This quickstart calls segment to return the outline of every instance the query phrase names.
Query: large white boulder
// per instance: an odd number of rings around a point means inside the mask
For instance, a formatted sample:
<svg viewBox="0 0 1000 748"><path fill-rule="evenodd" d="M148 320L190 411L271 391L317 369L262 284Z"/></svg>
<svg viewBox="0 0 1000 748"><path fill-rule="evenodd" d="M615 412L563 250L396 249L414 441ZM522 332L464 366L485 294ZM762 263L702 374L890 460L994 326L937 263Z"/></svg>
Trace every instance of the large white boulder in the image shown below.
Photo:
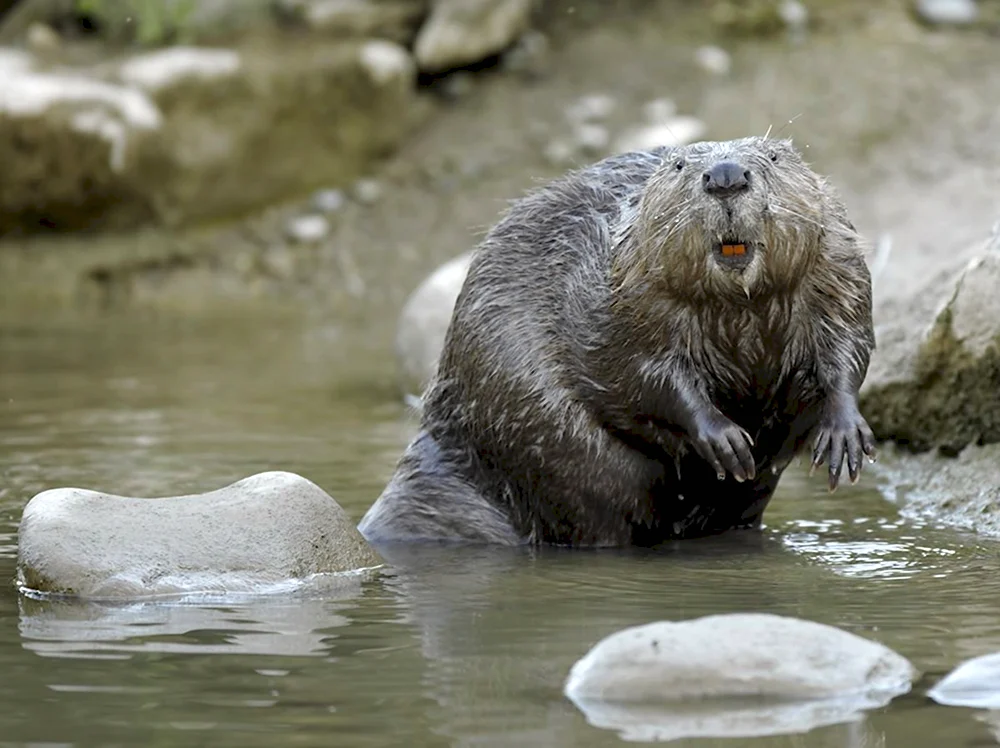
<svg viewBox="0 0 1000 748"><path fill-rule="evenodd" d="M805 732L815 727L857 719L862 710L883 706L894 697L909 691L918 672L906 659L881 644L821 623L767 614L745 613L710 616L678 622L663 621L624 629L605 638L572 667L564 691L593 725L621 731L629 739L672 739L697 736L747 736Z"/></svg>
<svg viewBox="0 0 1000 748"><path fill-rule="evenodd" d="M383 564L338 503L317 485L293 473L276 471L258 474L209 493L163 498L132 498L76 488L58 488L39 493L25 506L19 530L18 557L18 584L26 593L49 593L91 598L132 598L198 592L252 592L283 588L288 582L323 575L371 569Z"/></svg>

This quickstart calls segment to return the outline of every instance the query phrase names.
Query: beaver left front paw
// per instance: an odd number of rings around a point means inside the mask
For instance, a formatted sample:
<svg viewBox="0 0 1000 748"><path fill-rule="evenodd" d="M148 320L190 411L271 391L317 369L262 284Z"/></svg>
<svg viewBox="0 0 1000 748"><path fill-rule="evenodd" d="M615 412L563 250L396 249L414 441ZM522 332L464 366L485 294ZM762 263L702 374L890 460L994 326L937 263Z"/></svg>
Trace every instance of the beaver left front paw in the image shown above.
<svg viewBox="0 0 1000 748"><path fill-rule="evenodd" d="M836 490L841 476L844 458L846 457L851 484L857 482L862 466L863 458L866 454L872 462L875 458L875 441L873 433L854 403L842 403L827 409L820 421L814 445L811 473L825 461L829 459L829 488L831 492Z"/></svg>

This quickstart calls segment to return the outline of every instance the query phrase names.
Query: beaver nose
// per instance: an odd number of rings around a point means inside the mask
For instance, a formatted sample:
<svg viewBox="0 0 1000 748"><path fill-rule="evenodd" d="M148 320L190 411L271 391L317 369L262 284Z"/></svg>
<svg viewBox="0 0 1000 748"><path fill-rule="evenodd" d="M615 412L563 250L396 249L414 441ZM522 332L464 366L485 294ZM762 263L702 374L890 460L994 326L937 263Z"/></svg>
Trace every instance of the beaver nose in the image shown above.
<svg viewBox="0 0 1000 748"><path fill-rule="evenodd" d="M706 193L722 198L730 197L749 188L750 171L745 169L738 164L730 161L723 161L716 164L702 174L703 188Z"/></svg>

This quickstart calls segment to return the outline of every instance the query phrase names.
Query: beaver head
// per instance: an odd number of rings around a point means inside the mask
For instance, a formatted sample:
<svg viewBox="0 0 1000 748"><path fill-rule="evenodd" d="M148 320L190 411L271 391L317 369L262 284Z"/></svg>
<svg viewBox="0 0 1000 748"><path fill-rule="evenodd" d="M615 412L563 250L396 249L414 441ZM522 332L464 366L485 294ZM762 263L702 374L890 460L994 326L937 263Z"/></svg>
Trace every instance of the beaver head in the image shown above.
<svg viewBox="0 0 1000 748"><path fill-rule="evenodd" d="M820 249L828 224L843 232L840 210L822 177L813 172L788 140L751 137L732 141L697 143L667 150L661 164L623 220L619 240L621 283L666 283L674 294L708 296L753 295L796 285Z"/></svg>

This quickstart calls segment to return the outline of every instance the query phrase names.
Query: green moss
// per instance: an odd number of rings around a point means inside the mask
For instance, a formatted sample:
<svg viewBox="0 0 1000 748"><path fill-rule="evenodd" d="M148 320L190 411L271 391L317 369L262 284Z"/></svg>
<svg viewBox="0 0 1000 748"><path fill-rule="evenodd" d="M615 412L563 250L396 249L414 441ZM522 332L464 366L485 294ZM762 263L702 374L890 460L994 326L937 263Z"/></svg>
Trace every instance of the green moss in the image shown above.
<svg viewBox="0 0 1000 748"><path fill-rule="evenodd" d="M197 0L76 0L76 10L79 14L93 16L104 25L106 35L112 38L132 38L142 46L154 46L169 42L188 43L193 39L189 21L197 5Z"/></svg>

